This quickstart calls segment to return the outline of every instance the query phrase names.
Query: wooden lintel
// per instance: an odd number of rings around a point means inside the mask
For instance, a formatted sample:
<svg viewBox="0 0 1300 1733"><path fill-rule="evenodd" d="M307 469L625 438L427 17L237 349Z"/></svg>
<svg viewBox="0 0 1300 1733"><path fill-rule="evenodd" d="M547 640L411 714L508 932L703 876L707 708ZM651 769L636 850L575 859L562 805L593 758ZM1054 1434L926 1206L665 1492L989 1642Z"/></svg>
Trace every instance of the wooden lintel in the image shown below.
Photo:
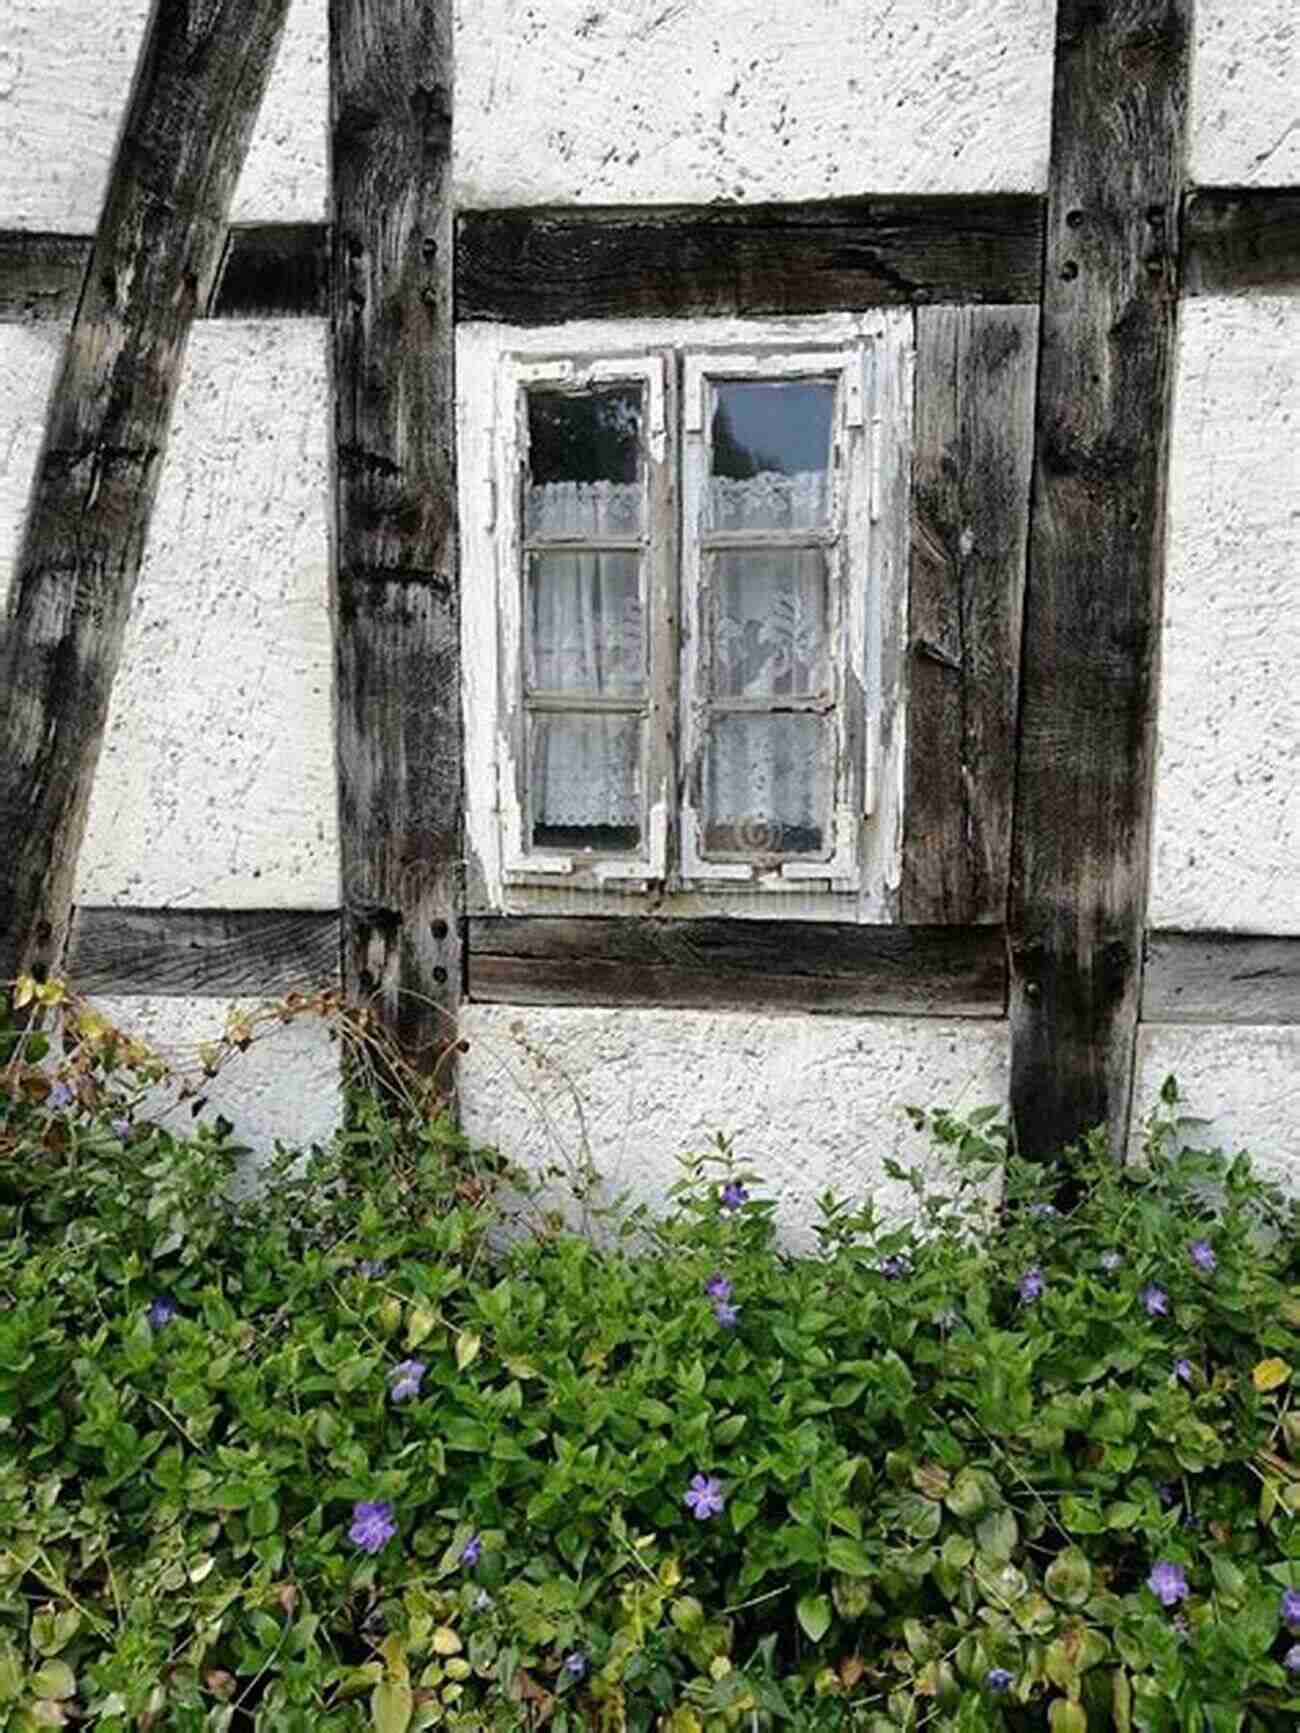
<svg viewBox="0 0 1300 1733"><path fill-rule="evenodd" d="M340 922L338 911L280 909L238 910L88 906L75 910L66 973L73 990L85 994L224 997L277 995L290 991L311 992L338 985Z"/></svg>
<svg viewBox="0 0 1300 1733"><path fill-rule="evenodd" d="M1300 187L1202 188L1191 191L1184 200L1184 291L1191 295L1240 293L1250 291L1300 296Z"/></svg>
<svg viewBox="0 0 1300 1733"><path fill-rule="evenodd" d="M1178 291L1179 228L1191 36L1191 0L1060 0L1057 11L1053 111L1010 903L1012 1108L1022 1151L1044 1157L1101 1123L1118 1151L1125 1147L1141 977L1155 737L1157 649L1161 616L1171 395Z"/></svg>
<svg viewBox="0 0 1300 1733"><path fill-rule="evenodd" d="M22 970L56 970L62 963L78 856L113 683L143 552L191 323L208 298L221 255L232 197L287 13L289 0L210 0L202 7L160 4L152 11L95 241L52 397L0 652L0 982Z"/></svg>
<svg viewBox="0 0 1300 1733"><path fill-rule="evenodd" d="M583 318L787 315L925 302L1034 302L1039 291L1043 214L1038 196L1006 194L952 197L872 198L790 205L612 208L548 208L462 212L457 227L457 317L537 324Z"/></svg>
<svg viewBox="0 0 1300 1733"><path fill-rule="evenodd" d="M1147 1022L1274 1025L1300 1025L1300 935L1278 936L1205 931L1195 932L1156 931L1148 935L1141 1018Z"/></svg>

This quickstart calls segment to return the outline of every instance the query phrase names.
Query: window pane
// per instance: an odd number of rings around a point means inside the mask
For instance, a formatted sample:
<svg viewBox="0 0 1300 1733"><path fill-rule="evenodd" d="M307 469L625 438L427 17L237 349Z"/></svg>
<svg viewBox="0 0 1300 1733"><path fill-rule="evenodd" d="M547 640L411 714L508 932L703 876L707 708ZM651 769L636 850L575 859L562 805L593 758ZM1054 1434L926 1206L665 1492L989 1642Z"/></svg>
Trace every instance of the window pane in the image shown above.
<svg viewBox="0 0 1300 1733"><path fill-rule="evenodd" d="M642 797L641 755L642 722L636 715L533 714L531 718L531 797L533 846L606 851L636 850L640 840Z"/></svg>
<svg viewBox="0 0 1300 1733"><path fill-rule="evenodd" d="M640 694L644 688L644 641L638 553L552 552L529 557L529 687L534 691L604 694Z"/></svg>
<svg viewBox="0 0 1300 1733"><path fill-rule="evenodd" d="M816 696L830 692L829 605L825 551L817 548L763 551L731 549L713 556L715 610L713 684L716 696Z"/></svg>
<svg viewBox="0 0 1300 1733"><path fill-rule="evenodd" d="M722 715L711 719L706 769L706 812L704 846L706 853L791 854L826 852L829 833L831 790L831 725L828 717L797 715Z"/></svg>
<svg viewBox="0 0 1300 1733"><path fill-rule="evenodd" d="M639 536L642 518L642 391L638 385L621 385L578 394L536 389L528 393L529 469L526 509L526 532L529 537L578 539L596 535Z"/></svg>
<svg viewBox="0 0 1300 1733"><path fill-rule="evenodd" d="M831 501L831 431L835 390L831 382L792 381L788 382L717 382L714 389L707 529L718 531L815 528L829 524Z"/></svg>

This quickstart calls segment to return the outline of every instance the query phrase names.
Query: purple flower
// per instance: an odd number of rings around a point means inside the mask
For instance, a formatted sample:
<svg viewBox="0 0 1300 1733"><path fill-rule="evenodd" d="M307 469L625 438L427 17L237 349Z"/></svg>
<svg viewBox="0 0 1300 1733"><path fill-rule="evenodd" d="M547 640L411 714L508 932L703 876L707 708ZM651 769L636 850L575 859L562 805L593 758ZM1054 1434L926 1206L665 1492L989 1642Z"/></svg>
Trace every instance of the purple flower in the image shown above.
<svg viewBox="0 0 1300 1733"><path fill-rule="evenodd" d="M378 1553L397 1532L390 1503L362 1501L354 1504L352 1522L349 1529L349 1537L354 1544L363 1551L371 1554Z"/></svg>
<svg viewBox="0 0 1300 1733"><path fill-rule="evenodd" d="M148 1307L146 1314L147 1321L153 1330L159 1330L172 1320L177 1314L177 1308L174 1301L169 1296L158 1296Z"/></svg>
<svg viewBox="0 0 1300 1733"><path fill-rule="evenodd" d="M1300 1627L1300 1590L1292 1589L1287 1589L1282 1596L1280 1615L1282 1622L1290 1628Z"/></svg>
<svg viewBox="0 0 1300 1733"><path fill-rule="evenodd" d="M408 1359L398 1364L389 1375L391 1398L396 1403L401 1403L419 1395L421 1382L427 1370L426 1365L418 1360Z"/></svg>
<svg viewBox="0 0 1300 1733"><path fill-rule="evenodd" d="M479 1561L482 1555L483 1547L481 1536L476 1533L470 1536L463 1546L460 1556L460 1562L467 1568L473 1568Z"/></svg>
<svg viewBox="0 0 1300 1733"><path fill-rule="evenodd" d="M1149 1315L1153 1317L1167 1315L1168 1311L1168 1297L1165 1291L1155 1284L1150 1284L1142 1292L1140 1297L1145 1308Z"/></svg>
<svg viewBox="0 0 1300 1733"><path fill-rule="evenodd" d="M995 1692L1005 1692L1010 1688L1014 1681L1015 1676L1010 1670L1000 1667L990 1668L985 1677L985 1683L988 1689Z"/></svg>
<svg viewBox="0 0 1300 1733"><path fill-rule="evenodd" d="M1039 1202L1029 1206L1028 1213L1031 1217L1039 1219L1048 1219L1059 1216L1058 1208L1049 1202Z"/></svg>
<svg viewBox="0 0 1300 1733"><path fill-rule="evenodd" d="M1193 1382L1194 1371L1191 1361L1185 1357L1179 1359L1175 1362L1174 1369L1175 1376L1180 1380L1189 1384Z"/></svg>
<svg viewBox="0 0 1300 1733"><path fill-rule="evenodd" d="M1034 1266L1026 1271L1019 1284L1019 1294L1022 1301L1031 1302L1040 1297L1044 1290L1045 1283L1040 1266Z"/></svg>
<svg viewBox="0 0 1300 1733"><path fill-rule="evenodd" d="M582 1679L587 1672L588 1664L586 1657L580 1652L574 1651L565 1658L563 1665L565 1671L575 1679Z"/></svg>
<svg viewBox="0 0 1300 1733"><path fill-rule="evenodd" d="M1191 1242L1189 1246L1189 1257L1196 1268L1205 1273L1211 1274L1217 1269L1217 1256L1208 1241L1202 1239Z"/></svg>
<svg viewBox="0 0 1300 1733"><path fill-rule="evenodd" d="M907 1274L909 1267L906 1259L900 1255L893 1255L882 1259L877 1266L879 1273L889 1280L898 1280Z"/></svg>
<svg viewBox="0 0 1300 1733"><path fill-rule="evenodd" d="M1111 1249L1102 1253L1099 1261L1103 1270L1108 1273L1112 1273L1119 1268L1123 1261L1122 1256L1118 1251Z"/></svg>
<svg viewBox="0 0 1300 1733"><path fill-rule="evenodd" d="M125 1118L118 1118L110 1122L110 1128L116 1137L123 1142L127 1141L131 1134L132 1128L130 1120Z"/></svg>
<svg viewBox="0 0 1300 1733"><path fill-rule="evenodd" d="M728 1329L737 1327L739 1307L722 1300L714 1302L713 1310L716 1321L720 1327Z"/></svg>
<svg viewBox="0 0 1300 1733"><path fill-rule="evenodd" d="M360 1274L367 1278L373 1279L382 1276L386 1271L386 1266L384 1262L370 1259L361 1259L356 1266Z"/></svg>
<svg viewBox="0 0 1300 1733"><path fill-rule="evenodd" d="M1185 1598L1189 1591L1182 1567L1169 1561L1159 1561L1154 1566L1147 1580L1147 1585L1165 1607L1172 1607Z"/></svg>
<svg viewBox="0 0 1300 1733"><path fill-rule="evenodd" d="M725 1495L720 1482L715 1477L697 1473L693 1478L683 1501L693 1512L697 1520L705 1520L722 1512L725 1502Z"/></svg>
<svg viewBox="0 0 1300 1733"><path fill-rule="evenodd" d="M1300 1644L1296 1644L1289 1649L1284 1658L1284 1664L1289 1671L1300 1672Z"/></svg>
<svg viewBox="0 0 1300 1733"><path fill-rule="evenodd" d="M1174 1483L1164 1482L1158 1484L1157 1489L1158 1496L1162 1505L1168 1508L1178 1501L1178 1489Z"/></svg>
<svg viewBox="0 0 1300 1733"><path fill-rule="evenodd" d="M63 1080L59 1080L52 1086L47 1099L47 1105L53 1109L63 1109L72 1104L75 1099L75 1090L69 1083Z"/></svg>
<svg viewBox="0 0 1300 1733"><path fill-rule="evenodd" d="M731 1300L733 1289L732 1284L725 1274L716 1271L705 1284L704 1291L707 1296L716 1301L725 1302Z"/></svg>
<svg viewBox="0 0 1300 1733"><path fill-rule="evenodd" d="M728 1182L722 1189L720 1201L723 1211L733 1211L738 1210L749 1200L749 1194L747 1188L737 1181Z"/></svg>

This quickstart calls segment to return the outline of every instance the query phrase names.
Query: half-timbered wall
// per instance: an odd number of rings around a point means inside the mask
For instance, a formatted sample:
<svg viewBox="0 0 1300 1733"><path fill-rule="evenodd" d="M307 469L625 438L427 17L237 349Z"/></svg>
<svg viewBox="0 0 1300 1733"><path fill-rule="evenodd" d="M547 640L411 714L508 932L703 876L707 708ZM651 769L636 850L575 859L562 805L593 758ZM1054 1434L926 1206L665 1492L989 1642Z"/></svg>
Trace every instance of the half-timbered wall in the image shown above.
<svg viewBox="0 0 1300 1733"><path fill-rule="evenodd" d="M451 185L462 226L462 309L475 318L555 320L569 296L629 293L582 276L594 223L638 223L646 206L754 208L756 228L717 241L644 223L618 245L666 302L628 314L711 312L727 250L765 312L834 310L789 303L802 239L773 238L771 210L861 197L962 199L940 228L975 220L998 239L973 249L912 228L820 237L816 282L914 307L931 381L917 408L912 563L919 759L908 775L911 821L945 846L904 855L899 924L815 947L765 920L740 944L715 921L693 931L469 922L459 1092L466 1129L536 1163L591 1153L616 1186L653 1196L672 1180L674 1155L722 1129L773 1179L791 1224L810 1221L821 1188L887 1190L883 1157L924 1158L900 1104L1007 1100L1012 1070L1005 922L1044 209L1049 190L1057 7L1052 0L809 0L809 4L480 0L456 9ZM211 304L191 335L79 862L73 962L114 1013L174 1047L209 1034L228 1001L328 973L341 898L330 576L335 517L327 277L329 62L327 0L295 0L231 208L232 240ZM1239 189L1294 188L1300 180L1300 41L1287 0L1195 0L1186 177L1181 297L1176 324L1152 806L1146 956L1135 961L1137 1109L1172 1069L1213 1137L1255 1147L1282 1172L1300 1173L1300 804L1300 541L1300 321L1295 209L1244 245ZM0 0L0 265L0 603L15 570L45 415L150 9L147 0ZM211 1098L259 1141L321 1133L336 1110L336 1050L299 1028L250 1055ZM579 240L495 225L497 211L590 211ZM951 666L965 631L1006 647L977 687ZM970 592L957 551L967 519L980 526L981 588ZM981 762L984 794L972 803L952 765ZM673 260L690 257L712 276L673 278ZM1020 504L980 486L991 465ZM967 307L949 285L983 272ZM550 265L508 274L509 260L546 257ZM961 727L941 702L962 687Z"/></svg>

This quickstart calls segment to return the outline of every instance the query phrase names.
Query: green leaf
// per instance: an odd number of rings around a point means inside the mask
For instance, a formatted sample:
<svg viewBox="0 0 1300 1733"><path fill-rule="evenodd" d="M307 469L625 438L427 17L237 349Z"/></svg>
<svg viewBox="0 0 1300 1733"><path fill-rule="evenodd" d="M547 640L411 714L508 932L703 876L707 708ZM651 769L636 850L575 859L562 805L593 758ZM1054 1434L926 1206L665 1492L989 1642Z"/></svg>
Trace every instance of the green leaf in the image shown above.
<svg viewBox="0 0 1300 1733"><path fill-rule="evenodd" d="M1088 1718L1081 1704L1058 1697L1049 1707L1048 1722L1050 1733L1088 1733Z"/></svg>
<svg viewBox="0 0 1300 1733"><path fill-rule="evenodd" d="M976 1531L976 1542L979 1549L986 1557L996 1562L1008 1562L1018 1540L1018 1525L1012 1512L1005 1508L991 1513L978 1524Z"/></svg>
<svg viewBox="0 0 1300 1733"><path fill-rule="evenodd" d="M61 1660L49 1660L30 1679L29 1688L38 1699L64 1700L74 1696L76 1691L76 1679L71 1667Z"/></svg>
<svg viewBox="0 0 1300 1733"><path fill-rule="evenodd" d="M799 1623L811 1642L819 1643L829 1629L832 1618L832 1609L829 1597L825 1595L805 1594L797 1601L796 1612Z"/></svg>
<svg viewBox="0 0 1300 1733"><path fill-rule="evenodd" d="M1094 1502L1067 1493L1060 1500L1060 1516L1063 1524L1070 1532L1083 1534L1103 1532L1107 1525L1102 1512Z"/></svg>
<svg viewBox="0 0 1300 1733"><path fill-rule="evenodd" d="M371 1720L376 1733L405 1733L413 1714L413 1696L409 1684L392 1681L384 1681L375 1686L371 1699Z"/></svg>
<svg viewBox="0 0 1300 1733"><path fill-rule="evenodd" d="M873 1575L876 1567L870 1555L861 1543L847 1536L837 1535L830 1538L826 1548L826 1561L831 1568L845 1575L863 1577Z"/></svg>
<svg viewBox="0 0 1300 1733"><path fill-rule="evenodd" d="M1081 1607L1090 1596L1092 1584L1092 1568L1085 1554L1078 1547L1067 1547L1055 1558L1044 1573L1044 1587L1052 1599L1071 1607Z"/></svg>
<svg viewBox="0 0 1300 1733"><path fill-rule="evenodd" d="M987 1502L985 1487L974 1470L965 1467L958 1474L951 1488L943 1499L950 1511L961 1518L971 1518L983 1511Z"/></svg>
<svg viewBox="0 0 1300 1733"><path fill-rule="evenodd" d="M455 1354L457 1366L461 1370L467 1369L479 1355L482 1345L482 1339L480 1335L470 1332L464 1332L457 1337Z"/></svg>

